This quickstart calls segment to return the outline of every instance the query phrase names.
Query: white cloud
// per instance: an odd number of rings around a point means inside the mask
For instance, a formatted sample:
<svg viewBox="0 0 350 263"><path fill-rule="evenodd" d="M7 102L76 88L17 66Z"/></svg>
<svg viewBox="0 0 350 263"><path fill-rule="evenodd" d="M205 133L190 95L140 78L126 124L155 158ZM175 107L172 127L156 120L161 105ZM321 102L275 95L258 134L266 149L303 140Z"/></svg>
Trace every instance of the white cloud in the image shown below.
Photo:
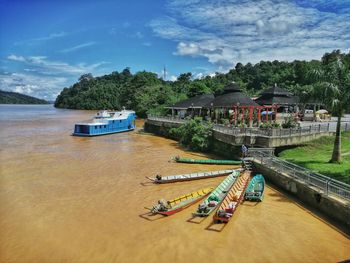
<svg viewBox="0 0 350 263"><path fill-rule="evenodd" d="M177 76L173 75L171 75L169 79L171 81L176 81L177 80Z"/></svg>
<svg viewBox="0 0 350 263"><path fill-rule="evenodd" d="M46 36L35 38L24 40L20 40L22 41L15 42L15 45L28 44L30 44L29 45L51 40L64 37L65 36L67 36L67 33L65 32L59 32L57 33L52 33L47 36Z"/></svg>
<svg viewBox="0 0 350 263"><path fill-rule="evenodd" d="M17 56L13 54L11 55L10 55L6 58L13 61L15 61L24 62L25 60L26 59L22 56Z"/></svg>
<svg viewBox="0 0 350 263"><path fill-rule="evenodd" d="M0 73L0 85L3 90L10 91L18 92L24 94L48 100L54 100L59 92L67 85L68 79L64 77L40 76L30 75L32 74L12 73L10 74Z"/></svg>
<svg viewBox="0 0 350 263"><path fill-rule="evenodd" d="M93 73L99 67L103 65L109 63L104 61L89 65L82 63L75 65L70 64L65 62L55 61L48 60L46 56L32 56L26 57L14 55L10 55L6 59L22 62L32 67L31 70L35 70L40 73L45 74L68 74L73 75L89 73L89 72Z"/></svg>
<svg viewBox="0 0 350 263"><path fill-rule="evenodd" d="M86 43L80 44L72 47L61 50L60 52L65 53L71 52L82 49L83 48L91 46L96 45L96 42L88 42Z"/></svg>
<svg viewBox="0 0 350 263"><path fill-rule="evenodd" d="M80 75L87 73L91 73L94 75L100 75L105 73L102 66L109 63L104 61L103 61L92 64L81 63L73 65L65 62L57 61L53 61L44 56L30 56L26 57L13 54L6 57L10 61L15 61L23 64L23 73L7 73L3 71L0 71L0 87L5 90L18 92L29 95L48 100L55 100L56 97L64 87L68 87L78 79Z"/></svg>
<svg viewBox="0 0 350 263"><path fill-rule="evenodd" d="M337 49L346 50L350 45L350 13L343 10L350 10L350 3L346 4L342 1L330 0L334 3L331 7L328 2L312 0L298 5L294 2L281 0L261 0L257 1L239 0L195 0L191 1L173 0L168 3L168 16L160 17L150 22L151 28L157 36L177 42L176 55L207 58L209 62L215 65L221 70L228 69L238 62L258 62L262 60L270 60L319 59L324 53Z"/></svg>

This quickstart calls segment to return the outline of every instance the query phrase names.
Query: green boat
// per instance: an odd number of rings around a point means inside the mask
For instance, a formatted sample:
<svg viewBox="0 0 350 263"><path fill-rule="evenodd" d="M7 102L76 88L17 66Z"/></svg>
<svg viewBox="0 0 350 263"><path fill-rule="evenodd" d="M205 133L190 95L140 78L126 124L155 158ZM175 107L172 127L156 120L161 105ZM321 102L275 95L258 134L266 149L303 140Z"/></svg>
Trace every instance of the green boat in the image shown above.
<svg viewBox="0 0 350 263"><path fill-rule="evenodd" d="M240 171L235 171L229 175L218 185L216 189L212 191L210 195L199 205L197 211L192 215L195 216L205 217L207 216L214 211L219 206L226 196L239 176L240 175Z"/></svg>
<svg viewBox="0 0 350 263"><path fill-rule="evenodd" d="M263 176L260 174L258 174L253 177L248 186L245 193L245 200L256 201L262 201L263 199L265 185L265 181Z"/></svg>
<svg viewBox="0 0 350 263"><path fill-rule="evenodd" d="M182 163L202 164L208 164L225 165L239 165L243 162L240 160L224 160L206 159L200 159L182 158L177 156L175 157L171 158L177 162Z"/></svg>

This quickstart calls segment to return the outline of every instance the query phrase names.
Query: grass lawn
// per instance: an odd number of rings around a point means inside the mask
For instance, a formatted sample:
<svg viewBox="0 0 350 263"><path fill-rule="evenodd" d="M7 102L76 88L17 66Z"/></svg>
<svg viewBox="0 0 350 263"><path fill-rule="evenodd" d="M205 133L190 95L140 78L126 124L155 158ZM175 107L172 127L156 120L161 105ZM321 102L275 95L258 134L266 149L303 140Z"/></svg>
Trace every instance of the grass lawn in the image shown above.
<svg viewBox="0 0 350 263"><path fill-rule="evenodd" d="M294 163L314 171L318 172L322 174L347 183L350 184L350 132L342 132L342 164L333 164L328 162L331 158L333 149L333 145L335 136L329 137L323 137L316 140L310 142L303 146L298 147L293 149L289 149L282 152L279 155L280 158Z"/></svg>

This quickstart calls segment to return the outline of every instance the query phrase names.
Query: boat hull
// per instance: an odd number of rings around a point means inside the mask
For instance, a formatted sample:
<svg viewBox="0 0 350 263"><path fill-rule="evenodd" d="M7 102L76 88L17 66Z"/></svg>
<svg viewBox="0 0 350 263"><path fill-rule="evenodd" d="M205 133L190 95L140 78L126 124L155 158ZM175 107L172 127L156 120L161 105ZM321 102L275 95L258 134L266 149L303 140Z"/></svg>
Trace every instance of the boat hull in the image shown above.
<svg viewBox="0 0 350 263"><path fill-rule="evenodd" d="M250 177L250 172L246 171L238 180L241 179L241 181L236 181L236 182L232 187L230 191L227 195L225 199L223 200L222 204L218 210L218 211L223 210L228 213L231 215L229 216L220 216L218 212L213 216L214 223L215 222L219 222L228 223L237 209L239 205L243 202L245 194L246 189L248 186L249 181ZM238 192L240 194L239 195L236 201L234 201L234 197L235 197ZM230 202L234 204L234 207L230 208L229 206ZM237 185L240 184L242 185Z"/></svg>
<svg viewBox="0 0 350 263"><path fill-rule="evenodd" d="M220 206L222 202L225 198L228 192L237 179L240 173L239 171L234 171L232 174L228 175L228 177L223 180L220 184L209 196L204 202L205 208L206 209L202 210L201 211L199 207L196 212L192 214L195 218L196 216L201 217L206 217L210 215L213 212ZM215 199L211 197L215 197L217 202L214 206L210 206L210 201Z"/></svg>
<svg viewBox="0 0 350 263"><path fill-rule="evenodd" d="M175 204L174 208L170 208L166 211L158 211L159 207L155 210L156 205L153 209L149 209L155 214L160 214L165 216L169 216L179 212L198 202L210 194L213 189L213 187L209 187L211 188L207 188L195 191L189 194L180 197L173 200L168 201L169 204Z"/></svg>
<svg viewBox="0 0 350 263"><path fill-rule="evenodd" d="M244 199L250 201L256 201L261 202L263 199L265 187L265 181L263 176L259 174L259 175L254 176L247 188Z"/></svg>
<svg viewBox="0 0 350 263"><path fill-rule="evenodd" d="M192 159L188 158L174 157L176 158L172 158L177 162L181 163L200 164L204 164L221 165L239 165L243 162L236 160L225 160L201 159Z"/></svg>
<svg viewBox="0 0 350 263"><path fill-rule="evenodd" d="M73 136L86 137L94 137L99 136L112 134L126 132L135 130L135 127L133 127L129 129L115 130L117 131L104 132L97 134L93 134L77 133L72 133Z"/></svg>
<svg viewBox="0 0 350 263"><path fill-rule="evenodd" d="M198 173L192 174L179 175L167 176L162 177L162 179L147 177L146 178L157 184L172 183L176 182L189 181L202 179L218 177L222 176L226 176L231 173L235 170L223 170L221 171L216 171L200 173L201 174L203 174L203 176L198 175L197 177Z"/></svg>
<svg viewBox="0 0 350 263"><path fill-rule="evenodd" d="M194 200L186 205L183 206L175 209L163 212L158 212L158 214L161 214L166 216L170 216L183 210L189 207L198 202L207 196L209 193L207 195L203 195L203 196L195 200Z"/></svg>

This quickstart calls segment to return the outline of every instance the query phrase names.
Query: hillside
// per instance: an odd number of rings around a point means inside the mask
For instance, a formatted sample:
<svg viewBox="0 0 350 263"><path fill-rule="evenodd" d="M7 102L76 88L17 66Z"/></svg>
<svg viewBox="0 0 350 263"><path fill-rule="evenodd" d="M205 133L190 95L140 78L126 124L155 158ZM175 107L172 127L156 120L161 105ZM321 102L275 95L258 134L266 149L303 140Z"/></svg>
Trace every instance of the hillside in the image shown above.
<svg viewBox="0 0 350 263"><path fill-rule="evenodd" d="M48 102L44 100L33 97L26 95L14 92L9 92L0 90L0 104L48 104Z"/></svg>
<svg viewBox="0 0 350 263"><path fill-rule="evenodd" d="M306 100L311 96L307 95L312 88L313 83L307 78L307 73L320 66L321 60L284 62L276 61L262 61L254 65L250 63L244 65L239 63L227 73L216 73L212 76L208 76L201 78L196 78L190 73L184 73L179 76L176 81L165 81L159 77L154 73L143 71L132 74L128 67L121 72L114 71L110 74L99 77L94 77L90 74L82 75L77 83L68 88L64 88L55 101L55 107L78 109L119 109L123 106L129 109L135 110L138 116L142 117L150 113L162 113L164 106L168 106L180 100L197 95L208 93L220 93L226 85L234 81L240 86L245 93L251 96L257 96L265 89L277 83L279 87L289 90L300 97L301 101ZM323 56L321 61L325 61L336 55L340 51L334 51ZM346 54L341 54L345 61L350 64L350 53Z"/></svg>

